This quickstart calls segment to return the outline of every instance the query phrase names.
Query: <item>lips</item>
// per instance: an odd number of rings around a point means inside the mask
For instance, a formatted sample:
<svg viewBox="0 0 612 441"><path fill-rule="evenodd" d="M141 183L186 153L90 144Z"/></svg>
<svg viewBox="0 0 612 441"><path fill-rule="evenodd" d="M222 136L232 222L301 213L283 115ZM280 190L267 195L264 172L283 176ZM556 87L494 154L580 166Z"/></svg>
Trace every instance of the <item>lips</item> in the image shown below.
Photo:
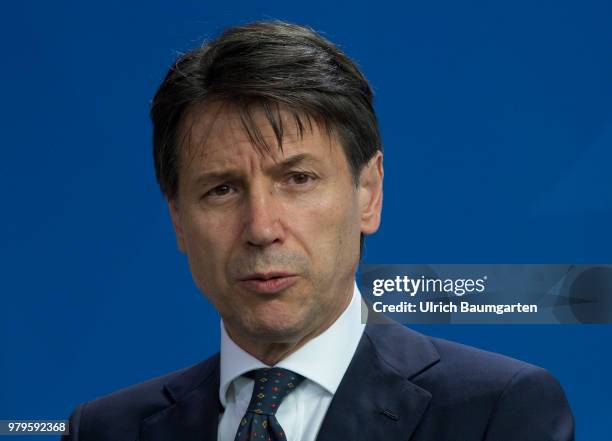
<svg viewBox="0 0 612 441"><path fill-rule="evenodd" d="M259 273L248 276L239 280L239 285L245 289L252 292L264 294L273 294L278 293L292 286L297 282L298 276L293 274L278 272L271 272L269 273Z"/></svg>

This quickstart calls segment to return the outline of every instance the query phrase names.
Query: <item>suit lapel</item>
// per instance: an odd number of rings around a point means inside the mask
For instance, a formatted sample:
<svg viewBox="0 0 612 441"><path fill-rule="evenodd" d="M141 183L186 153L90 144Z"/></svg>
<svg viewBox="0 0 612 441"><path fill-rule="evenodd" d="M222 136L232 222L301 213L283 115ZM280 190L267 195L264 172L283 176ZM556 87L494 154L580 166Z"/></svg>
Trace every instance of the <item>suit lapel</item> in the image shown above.
<svg viewBox="0 0 612 441"><path fill-rule="evenodd" d="M352 441L409 439L425 412L431 398L431 394L410 380L439 361L439 355L428 338L397 324L374 325L368 323L352 360L332 400L317 437L317 441L335 441L348 438ZM219 415L221 408L218 396L220 372L219 354L186 370L165 385L165 391L171 403L167 408L150 416L141 422L140 441L216 441Z"/></svg>
<svg viewBox="0 0 612 441"><path fill-rule="evenodd" d="M165 409L149 417L141 422L140 441L216 441L220 408L219 395L219 354L187 370L180 376L172 380L165 385L165 391L173 403Z"/></svg>
<svg viewBox="0 0 612 441"><path fill-rule="evenodd" d="M423 336L398 325L367 325L356 352L333 398L318 435L317 441L336 441L340 439L349 439L353 441L368 440L388 440L409 439L424 414L432 395L409 380L439 361L437 352L429 340Z"/></svg>

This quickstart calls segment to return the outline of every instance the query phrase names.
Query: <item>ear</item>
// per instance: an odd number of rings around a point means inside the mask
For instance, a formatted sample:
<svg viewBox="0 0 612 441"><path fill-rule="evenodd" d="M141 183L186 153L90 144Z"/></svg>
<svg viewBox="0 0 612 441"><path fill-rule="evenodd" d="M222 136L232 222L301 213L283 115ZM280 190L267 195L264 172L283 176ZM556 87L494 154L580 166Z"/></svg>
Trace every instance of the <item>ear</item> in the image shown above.
<svg viewBox="0 0 612 441"><path fill-rule="evenodd" d="M363 168L360 174L359 186L358 191L361 226L361 231L364 235L368 235L372 234L378 230L381 221L382 199L383 165L383 156L380 150L368 162Z"/></svg>
<svg viewBox="0 0 612 441"><path fill-rule="evenodd" d="M168 205L171 218L176 237L178 249L183 253L186 253L186 250L184 238L182 226L180 214L178 208L178 204L175 198L168 201Z"/></svg>

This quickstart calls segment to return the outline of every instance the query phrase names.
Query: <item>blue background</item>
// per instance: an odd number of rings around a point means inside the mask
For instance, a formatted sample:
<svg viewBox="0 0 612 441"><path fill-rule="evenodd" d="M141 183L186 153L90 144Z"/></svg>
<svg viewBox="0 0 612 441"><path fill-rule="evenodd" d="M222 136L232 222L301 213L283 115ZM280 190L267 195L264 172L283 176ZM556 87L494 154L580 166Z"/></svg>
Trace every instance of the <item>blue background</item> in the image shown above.
<svg viewBox="0 0 612 441"><path fill-rule="evenodd" d="M65 418L77 403L201 360L218 350L218 315L194 287L185 259L176 249L166 206L154 179L150 141L149 102L176 53L193 48L228 25L264 18L277 18L311 25L336 43L358 62L373 85L386 153L385 200L382 229L368 240L365 263L612 263L612 109L611 4L607 1L512 1L500 2L442 0L399 4L390 1L358 2L336 7L332 2L95 2L25 2L3 7L0 30L2 55L0 120L1 128L0 187L2 191L0 274L0 419ZM420 326L419 330L526 360L550 369L562 382L576 416L578 440L610 439L609 416L612 409L612 326L551 326Z"/></svg>

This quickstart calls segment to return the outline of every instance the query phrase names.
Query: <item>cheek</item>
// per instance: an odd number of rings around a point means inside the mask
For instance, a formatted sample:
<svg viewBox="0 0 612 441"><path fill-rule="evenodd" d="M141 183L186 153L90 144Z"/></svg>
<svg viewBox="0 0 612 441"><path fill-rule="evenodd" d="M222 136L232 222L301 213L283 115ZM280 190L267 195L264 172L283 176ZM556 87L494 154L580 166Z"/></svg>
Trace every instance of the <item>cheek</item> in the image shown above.
<svg viewBox="0 0 612 441"><path fill-rule="evenodd" d="M225 280L223 270L233 243L233 223L226 217L222 219L217 219L213 217L194 216L189 219L185 233L185 243L192 273L197 282L199 287L204 288L204 285L220 285Z"/></svg>
<svg viewBox="0 0 612 441"><path fill-rule="evenodd" d="M315 203L310 204L298 213L294 211L289 223L306 248L310 250L310 254L317 260L325 262L333 262L340 256L349 255L359 248L359 237L360 231L357 204L353 194L349 191L342 194L331 194L318 198ZM356 242L356 247L351 246L351 242Z"/></svg>

